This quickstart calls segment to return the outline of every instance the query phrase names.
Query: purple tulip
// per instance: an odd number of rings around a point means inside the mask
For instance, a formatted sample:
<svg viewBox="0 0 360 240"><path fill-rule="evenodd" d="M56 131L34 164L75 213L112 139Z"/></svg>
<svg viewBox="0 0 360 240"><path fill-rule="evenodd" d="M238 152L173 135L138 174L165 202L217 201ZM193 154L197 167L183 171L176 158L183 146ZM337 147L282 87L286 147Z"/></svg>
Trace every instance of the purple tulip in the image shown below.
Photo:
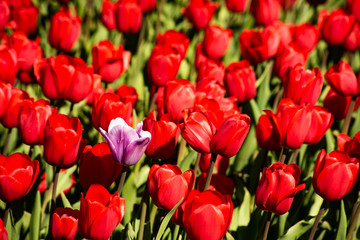
<svg viewBox="0 0 360 240"><path fill-rule="evenodd" d="M151 133L147 131L142 131L143 122L140 122L137 126L136 130L127 125L127 123L121 118L116 118L111 121L107 132L101 128L98 129L102 135L106 140L108 144L112 154L113 158L117 163L128 166L136 164L144 153L151 139Z"/></svg>

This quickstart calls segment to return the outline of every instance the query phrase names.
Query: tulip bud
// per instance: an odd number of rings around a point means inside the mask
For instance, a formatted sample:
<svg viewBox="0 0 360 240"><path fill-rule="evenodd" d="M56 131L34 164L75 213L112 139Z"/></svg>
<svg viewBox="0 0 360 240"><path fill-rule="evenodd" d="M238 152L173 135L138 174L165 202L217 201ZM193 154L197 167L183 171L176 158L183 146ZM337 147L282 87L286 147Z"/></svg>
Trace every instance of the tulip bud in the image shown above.
<svg viewBox="0 0 360 240"><path fill-rule="evenodd" d="M33 185L36 179L39 172L39 163L36 159L32 161L28 155L20 153L15 153L7 157L4 155L0 155L0 199L5 202L8 203L23 197L29 192Z"/></svg>
<svg viewBox="0 0 360 240"><path fill-rule="evenodd" d="M196 29L203 29L207 27L211 19L215 12L218 7L218 3L214 3L210 2L207 0L191 0L190 3L186 8L182 10L183 15L193 24Z"/></svg>
<svg viewBox="0 0 360 240"><path fill-rule="evenodd" d="M83 129L81 129L81 122L77 117L71 118L65 115L61 114L55 114L50 116L47 122L45 130L44 143L44 154L45 160L48 164L62 168L69 168L77 162L79 150L81 151L80 146L81 136Z"/></svg>
<svg viewBox="0 0 360 240"><path fill-rule="evenodd" d="M83 238L100 240L101 239L108 239L111 235L114 230L121 221L124 215L125 211L125 199L119 196L118 192L115 192L113 195L109 194L108 190L102 186L97 184L95 184L90 186L84 199L83 194L81 192L80 207L80 215L78 225L78 229L80 234Z"/></svg>
<svg viewBox="0 0 360 240"><path fill-rule="evenodd" d="M133 108L136 108L137 101L138 99L138 95L135 88L127 85L125 84L122 85L116 89L115 93L120 97L120 101L126 103L131 103Z"/></svg>
<svg viewBox="0 0 360 240"><path fill-rule="evenodd" d="M330 128L333 122L334 118L332 114L324 108L319 106L315 106L311 111L311 124L310 129L312 130L308 132L308 134L305 139L304 143L311 145L318 143L323 137L328 129Z"/></svg>
<svg viewBox="0 0 360 240"><path fill-rule="evenodd" d="M349 64L342 60L340 60L339 63L334 65L326 72L325 77L326 80L333 90L338 94L344 96L355 96L359 94L360 92L360 88L359 79L356 78L356 76L353 71Z"/></svg>
<svg viewBox="0 0 360 240"><path fill-rule="evenodd" d="M210 58L214 59L218 59L222 57L225 53L228 48L232 35L232 30L227 30L215 25L210 25L205 29L205 33L203 42L202 46L203 48L203 52Z"/></svg>
<svg viewBox="0 0 360 240"><path fill-rule="evenodd" d="M0 29L2 32L8 22L10 15L10 9L8 4L7 1L0 1Z"/></svg>
<svg viewBox="0 0 360 240"><path fill-rule="evenodd" d="M217 155L216 161L215 164L217 172L218 173L225 175L225 173L227 170L229 166L229 158L221 156L222 155ZM207 172L210 162L211 158L211 154L201 154L200 160L199 163L199 167L202 172ZM202 189L201 187L200 189Z"/></svg>
<svg viewBox="0 0 360 240"><path fill-rule="evenodd" d="M284 214L289 211L293 201L295 194L305 188L305 184L297 185L299 181L301 169L295 164L286 165L285 163L276 162L269 167L264 169L260 180L257 187L255 195L255 203L259 209L264 210L280 215Z"/></svg>
<svg viewBox="0 0 360 240"><path fill-rule="evenodd" d="M78 221L80 213L80 211L78 210L74 210L70 208L63 208L59 207L55 209L55 212L52 217L51 226L51 232L54 239L57 240L65 239L70 240L74 239L76 235L78 227Z"/></svg>
<svg viewBox="0 0 360 240"><path fill-rule="evenodd" d="M335 120L341 120L345 118L349 108L350 102L352 97L350 96L344 96L338 95L334 90L330 89L323 102L325 108L329 110L334 116ZM359 107L360 103L360 97L356 97L356 102L354 107L354 111Z"/></svg>
<svg viewBox="0 0 360 240"><path fill-rule="evenodd" d="M351 31L342 44L343 48L348 51L354 51L360 47L360 27L358 22L355 22Z"/></svg>
<svg viewBox="0 0 360 240"><path fill-rule="evenodd" d="M5 83L9 83L13 86L15 84L16 76L18 70L17 65L17 58L16 51L4 45L0 45L0 81L1 81Z"/></svg>
<svg viewBox="0 0 360 240"><path fill-rule="evenodd" d="M0 123L1 121L2 116L7 109L10 101L11 99L12 92L12 88L10 84L6 84L2 82L0 82Z"/></svg>
<svg viewBox="0 0 360 240"><path fill-rule="evenodd" d="M357 157L359 160L360 156L360 131L357 133L356 133L352 139L347 135L345 134L341 134L337 135L337 142L339 150L348 153L350 157Z"/></svg>
<svg viewBox="0 0 360 240"><path fill-rule="evenodd" d="M148 178L147 184L150 195L155 205L160 208L170 211L181 199L185 200L190 191L192 190L195 178L195 174L192 169L188 170L183 173L181 172L180 168L175 165L166 164L161 166L156 164L151 167Z"/></svg>
<svg viewBox="0 0 360 240"><path fill-rule="evenodd" d="M339 151L334 151L327 155L325 150L322 150L319 154L315 163L314 173L312 181L315 192L327 201L333 201L341 199L349 193L354 186L356 182L358 176L359 168L359 159L350 157L347 153Z"/></svg>
<svg viewBox="0 0 360 240"><path fill-rule="evenodd" d="M136 0L120 0L116 5L115 16L116 26L119 31L123 33L128 33L132 34L137 33L140 29L142 21L142 11L141 7Z"/></svg>
<svg viewBox="0 0 360 240"><path fill-rule="evenodd" d="M174 30L168 30L163 35L159 34L157 37L156 41L156 45L160 45L169 47L173 49L178 53L180 54L182 59L184 59L186 54L186 52L190 42L189 39L186 34L182 33L183 32L178 32Z"/></svg>
<svg viewBox="0 0 360 240"><path fill-rule="evenodd" d="M122 166L118 164L113 160L109 146L105 143L98 143L93 146L86 146L80 158L79 171L80 183L82 187L86 190L93 184L99 184L107 188L116 180L122 170ZM99 173L99 168L101 170Z"/></svg>
<svg viewBox="0 0 360 240"><path fill-rule="evenodd" d="M268 150L272 150L276 151L281 149L280 142L281 142L281 138L279 128L279 124L277 119L274 113L269 110L264 110L265 114L260 116L258 123L256 127L256 134L257 142L259 147Z"/></svg>
<svg viewBox="0 0 360 240"><path fill-rule="evenodd" d="M265 25L263 26L271 25L274 21L278 19L280 14L281 8L280 1L278 0L253 0L251 3L250 11L253 15L255 19L255 22L259 25Z"/></svg>
<svg viewBox="0 0 360 240"><path fill-rule="evenodd" d="M36 8L32 2L33 1L19 1L20 3L19 5L15 6L11 9L11 20L12 20L16 30L19 31L26 33L28 35L32 35L36 32L37 28L37 22L39 11L37 7Z"/></svg>
<svg viewBox="0 0 360 240"><path fill-rule="evenodd" d="M115 12L116 6L115 2L113 2L109 0L103 0L102 7L102 9L100 13L100 17L101 21L106 27L109 31L114 30L116 27Z"/></svg>
<svg viewBox="0 0 360 240"><path fill-rule="evenodd" d="M249 0L226 0L226 5L228 10L233 12L242 13L245 9L245 7L249 4Z"/></svg>
<svg viewBox="0 0 360 240"><path fill-rule="evenodd" d="M8 234L5 227L3 222L1 218L0 220L0 239L3 240L8 240Z"/></svg>
<svg viewBox="0 0 360 240"><path fill-rule="evenodd" d="M318 42L320 37L320 33L318 28L315 26L309 23L306 23L295 26L293 30L293 41L297 43L305 52L311 52L315 47Z"/></svg>
<svg viewBox="0 0 360 240"><path fill-rule="evenodd" d="M204 60L199 66L197 69L198 73L197 78L197 82L199 82L205 79L206 80L216 80L217 83L223 84L225 72L225 64L220 60L204 59Z"/></svg>
<svg viewBox="0 0 360 240"><path fill-rule="evenodd" d="M224 80L226 90L229 96L235 96L238 102L248 101L254 98L256 94L256 78L255 73L250 66L248 61L244 60L242 61L233 63L228 66L225 73L225 82Z"/></svg>
<svg viewBox="0 0 360 240"><path fill-rule="evenodd" d="M152 11L156 9L156 0L138 0L142 10L144 13Z"/></svg>
<svg viewBox="0 0 360 240"><path fill-rule="evenodd" d="M69 52L73 47L80 35L81 29L81 20L79 16L71 16L70 11L66 9L62 9L52 16L50 26L48 38L49 42L52 47L65 52Z"/></svg>

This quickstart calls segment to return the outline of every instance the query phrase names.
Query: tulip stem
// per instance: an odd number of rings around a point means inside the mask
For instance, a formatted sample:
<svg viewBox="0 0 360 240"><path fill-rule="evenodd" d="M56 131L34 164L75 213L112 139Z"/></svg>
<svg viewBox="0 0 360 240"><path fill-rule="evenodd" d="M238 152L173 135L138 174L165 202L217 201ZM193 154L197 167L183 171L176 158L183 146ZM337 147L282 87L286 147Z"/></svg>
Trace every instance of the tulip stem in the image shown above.
<svg viewBox="0 0 360 240"><path fill-rule="evenodd" d="M160 0L160 3L158 7L157 15L156 28L156 32L155 37L156 39L160 31L161 25L161 15L163 11L164 3L165 5L165 0Z"/></svg>
<svg viewBox="0 0 360 240"><path fill-rule="evenodd" d="M325 202L324 200L319 211L317 215L313 226L310 233L308 240L313 240L317 229L317 227L320 221L322 215L325 209Z"/></svg>
<svg viewBox="0 0 360 240"><path fill-rule="evenodd" d="M349 229L348 232L346 239L347 240L352 240L353 238L354 231L357 224L360 213L360 204L358 204L356 210L355 214L354 215L351 219L351 224Z"/></svg>
<svg viewBox="0 0 360 240"><path fill-rule="evenodd" d="M287 153L287 149L284 147L282 147L278 161L282 163L284 163L286 158Z"/></svg>
<svg viewBox="0 0 360 240"><path fill-rule="evenodd" d="M50 210L50 217L48 231L48 237L52 236L51 230L51 226L52 216L54 214L56 207L56 201L57 193L56 195L57 190L58 180L59 178L60 168L55 166L55 173L53 181L52 196Z"/></svg>
<svg viewBox="0 0 360 240"><path fill-rule="evenodd" d="M71 103L68 116L69 117L71 118L72 116L72 112L74 107L74 103L72 101Z"/></svg>
<svg viewBox="0 0 360 240"><path fill-rule="evenodd" d="M267 217L265 218L267 218L265 228L263 234L263 238L261 239L266 240L267 238L267 237L271 221L271 219L272 213L270 212L265 212L267 213Z"/></svg>
<svg viewBox="0 0 360 240"><path fill-rule="evenodd" d="M3 150L3 155L7 155L8 154L10 139L11 134L12 130L12 128L10 128L7 134Z"/></svg>
<svg viewBox="0 0 360 240"><path fill-rule="evenodd" d="M5 227L6 227L6 226L8 219L9 216L11 211L10 203L8 203L7 202L6 207L3 219L3 223Z"/></svg>
<svg viewBox="0 0 360 240"><path fill-rule="evenodd" d="M148 112L149 113L155 109L155 104L157 96L158 87L156 86L155 85L155 90L150 102L150 106Z"/></svg>
<svg viewBox="0 0 360 240"><path fill-rule="evenodd" d="M278 105L280 101L283 91L282 87L280 85L280 89L277 93L274 100L273 107L273 112L276 112L277 110Z"/></svg>
<svg viewBox="0 0 360 240"><path fill-rule="evenodd" d="M122 173L121 171L120 179L117 191L118 191L118 192L120 196L125 182L127 171L127 166L123 166Z"/></svg>
<svg viewBox="0 0 360 240"><path fill-rule="evenodd" d="M351 120L351 117L354 109L356 97L352 97L350 103L345 119L341 132L345 134L349 133L348 132Z"/></svg>
<svg viewBox="0 0 360 240"><path fill-rule="evenodd" d="M149 197L147 186L146 185L143 195L141 204L141 208L140 225L138 239L138 240L142 240L143 239L144 231L144 226L146 218L147 208L148 201Z"/></svg>
<svg viewBox="0 0 360 240"><path fill-rule="evenodd" d="M198 153L196 159L194 168L195 178L197 173L199 167L200 157L201 159L201 155L202 154Z"/></svg>
<svg viewBox="0 0 360 240"><path fill-rule="evenodd" d="M178 150L177 165L179 165L181 163L184 158L184 155L186 146L186 142L184 138L182 138L180 142L179 151Z"/></svg>
<svg viewBox="0 0 360 240"><path fill-rule="evenodd" d="M209 188L211 180L213 173L214 168L217 156L217 153L211 153L211 158L209 166L207 171L205 183L203 191L207 190Z"/></svg>
<svg viewBox="0 0 360 240"><path fill-rule="evenodd" d="M297 148L294 152L290 162L290 164L292 164L296 162L297 157L299 153L299 148Z"/></svg>

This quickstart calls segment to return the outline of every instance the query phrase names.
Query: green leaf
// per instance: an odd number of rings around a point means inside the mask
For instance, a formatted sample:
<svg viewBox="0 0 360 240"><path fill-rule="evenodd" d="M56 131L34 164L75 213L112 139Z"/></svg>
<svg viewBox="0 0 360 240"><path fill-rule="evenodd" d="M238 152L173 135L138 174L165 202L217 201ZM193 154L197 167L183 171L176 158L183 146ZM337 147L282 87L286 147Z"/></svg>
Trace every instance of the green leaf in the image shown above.
<svg viewBox="0 0 360 240"><path fill-rule="evenodd" d="M344 204L344 200L341 200L340 217L338 230L337 231L336 240L344 240L346 239L347 225L347 220L345 208Z"/></svg>
<svg viewBox="0 0 360 240"><path fill-rule="evenodd" d="M192 165L193 161L194 163L197 155L197 152L195 151L191 148L190 152L187 155L184 159L184 160L180 162L179 166L182 172L186 171L186 170L190 169L191 163Z"/></svg>
<svg viewBox="0 0 360 240"><path fill-rule="evenodd" d="M257 102L260 109L265 109L268 103L271 96L270 85L270 81L272 73L273 63L273 61L270 61L266 66L265 70L259 78L258 81L259 82L261 83L258 90L257 97Z"/></svg>
<svg viewBox="0 0 360 240"><path fill-rule="evenodd" d="M66 196L63 192L59 193L61 194L61 198L64 206L66 208L72 208L72 207L70 203Z"/></svg>
<svg viewBox="0 0 360 240"><path fill-rule="evenodd" d="M326 149L327 153L329 153L334 150L335 150L335 140L333 135L331 131L331 129L330 129L326 132L325 136L326 142Z"/></svg>
<svg viewBox="0 0 360 240"><path fill-rule="evenodd" d="M33 207L31 216L30 233L30 239L39 239L40 223L41 202L41 196L39 191L37 191L34 204Z"/></svg>
<svg viewBox="0 0 360 240"><path fill-rule="evenodd" d="M259 107L254 99L251 99L250 101L250 105L255 119L255 123L257 124L261 115L262 115L261 110L260 111Z"/></svg>
<svg viewBox="0 0 360 240"><path fill-rule="evenodd" d="M166 215L161 224L158 232L156 238L156 240L160 240L165 231L172 216L180 204L182 203L183 199L182 197L181 200L172 208L170 212Z"/></svg>
<svg viewBox="0 0 360 240"><path fill-rule="evenodd" d="M56 193L56 196L59 196L61 192L62 192L66 189L70 187L72 183L71 182L71 174L73 174L77 168L77 165L74 165L74 166L70 168L63 172L60 172L59 177Z"/></svg>
<svg viewBox="0 0 360 240"><path fill-rule="evenodd" d="M126 224L131 220L131 217L134 210L134 204L136 203L137 191L135 191L136 187L134 176L134 175L133 171L127 178L124 185L121 196L122 195L126 200L125 203L125 209L126 209L123 220L123 223Z"/></svg>
<svg viewBox="0 0 360 240"><path fill-rule="evenodd" d="M244 167L248 165L254 153L257 148L257 143L256 139L255 126L251 125L250 129L246 138L240 150L236 156L235 161L233 166L236 172L240 172Z"/></svg>
<svg viewBox="0 0 360 240"><path fill-rule="evenodd" d="M279 240L292 240L297 239L311 229L314 223L315 219L315 217L307 221L306 220L302 220L297 223L290 228L286 233L286 234L279 238Z"/></svg>

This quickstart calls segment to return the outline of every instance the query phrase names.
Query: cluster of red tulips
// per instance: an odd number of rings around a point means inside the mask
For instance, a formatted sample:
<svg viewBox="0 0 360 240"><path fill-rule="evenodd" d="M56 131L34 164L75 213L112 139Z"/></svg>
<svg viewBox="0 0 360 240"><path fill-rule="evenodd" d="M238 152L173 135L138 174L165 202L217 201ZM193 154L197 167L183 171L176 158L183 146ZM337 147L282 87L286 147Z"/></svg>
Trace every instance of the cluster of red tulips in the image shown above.
<svg viewBox="0 0 360 240"><path fill-rule="evenodd" d="M359 117L360 93L359 56L360 42L360 0L348 0L345 7L337 8L323 0L228 0L221 2L206 0L175 1L155 0L82 1L78 0L41 1L23 0L0 0L0 160L0 239L110 239L173 239L208 240L256 238L262 234L263 238L327 238L335 233L340 238L352 239L359 228L360 206L359 202L360 122ZM298 22L296 12L302 8L311 9L312 15L305 21Z"/></svg>

